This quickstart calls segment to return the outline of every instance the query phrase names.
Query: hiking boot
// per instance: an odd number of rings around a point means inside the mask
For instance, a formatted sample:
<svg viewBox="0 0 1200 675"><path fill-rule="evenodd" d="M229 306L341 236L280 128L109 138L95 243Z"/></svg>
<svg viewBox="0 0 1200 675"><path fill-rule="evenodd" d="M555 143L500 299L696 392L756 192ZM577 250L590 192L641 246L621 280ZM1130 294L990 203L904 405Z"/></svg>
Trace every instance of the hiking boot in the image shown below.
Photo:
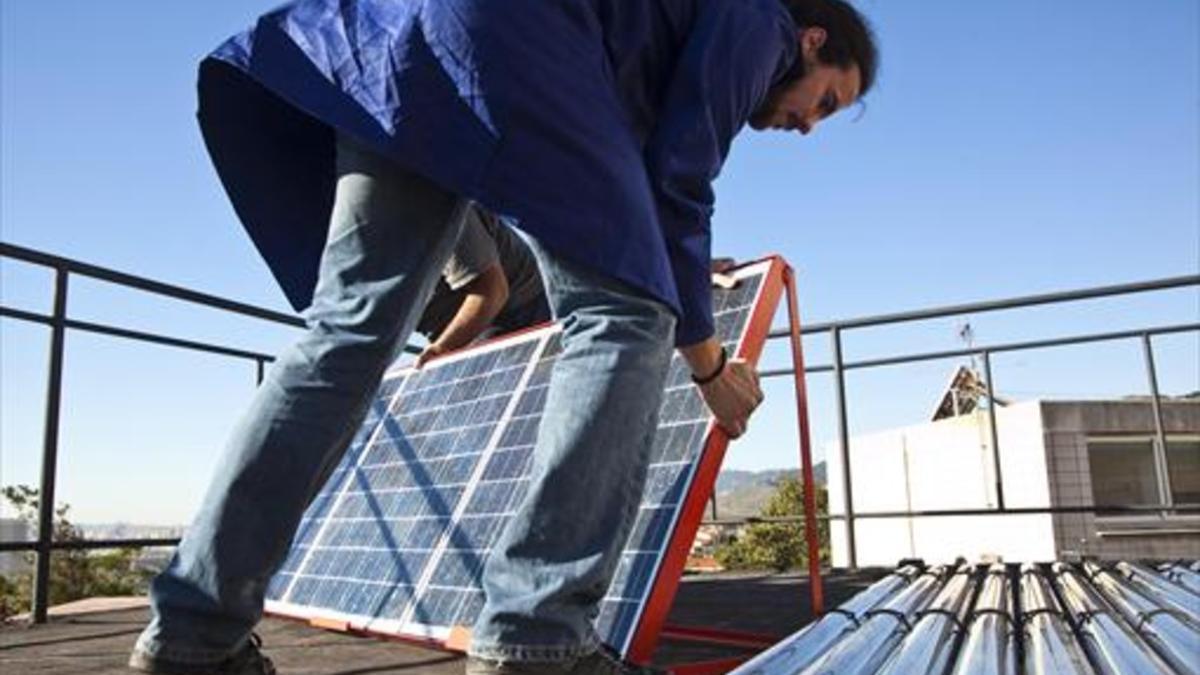
<svg viewBox="0 0 1200 675"><path fill-rule="evenodd" d="M262 639L256 634L251 634L250 639L240 651L221 662L213 664L190 664L173 662L157 658L137 650L132 653L128 665L132 670L159 675L276 675L277 672L270 659L261 653Z"/></svg>
<svg viewBox="0 0 1200 675"><path fill-rule="evenodd" d="M571 661L549 663L535 662L500 662L472 657L466 663L465 675L666 675L666 671L632 664L621 660L618 654L605 645L591 654Z"/></svg>

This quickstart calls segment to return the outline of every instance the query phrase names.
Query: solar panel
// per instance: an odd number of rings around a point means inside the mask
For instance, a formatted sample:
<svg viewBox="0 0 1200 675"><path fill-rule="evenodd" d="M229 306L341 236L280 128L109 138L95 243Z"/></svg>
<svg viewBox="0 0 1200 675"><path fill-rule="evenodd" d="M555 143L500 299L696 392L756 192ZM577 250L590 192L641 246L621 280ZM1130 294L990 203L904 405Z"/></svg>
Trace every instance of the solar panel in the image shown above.
<svg viewBox="0 0 1200 675"><path fill-rule="evenodd" d="M369 414L334 472L306 511L286 561L267 589L267 612L358 631L445 643L455 627L471 627L485 600L479 578L490 550L527 491L533 448L553 364L560 351L560 326L552 324L493 341L431 362L418 371L404 366L387 372ZM636 521L596 620L600 636L628 657L648 658L671 601L728 441L717 432L681 358L676 354L670 366L647 479ZM775 257L733 271L739 282L733 289L714 289L715 329L730 353L754 359L760 353L782 289L784 263Z"/></svg>

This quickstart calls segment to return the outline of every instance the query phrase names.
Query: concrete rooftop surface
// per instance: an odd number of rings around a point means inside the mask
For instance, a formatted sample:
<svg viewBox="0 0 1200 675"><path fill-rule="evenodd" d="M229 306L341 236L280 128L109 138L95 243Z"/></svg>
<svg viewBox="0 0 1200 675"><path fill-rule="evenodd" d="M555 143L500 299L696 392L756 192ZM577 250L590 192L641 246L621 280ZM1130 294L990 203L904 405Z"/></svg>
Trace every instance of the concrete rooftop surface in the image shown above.
<svg viewBox="0 0 1200 675"><path fill-rule="evenodd" d="M61 675L81 673L104 675L130 672L124 666L132 643L147 621L148 610L144 607L52 615L48 625L10 624L0 628L0 673L7 675ZM402 674L460 675L463 670L463 656L400 642L326 631L288 620L266 618L258 628L266 652L284 675L349 675ZM686 577L681 584L667 624L767 634L782 638L810 622L807 577L794 574L725 574ZM662 640L653 660L659 665L710 660L754 653L736 648ZM848 599L885 574L887 569L830 572L825 583L826 608L831 608Z"/></svg>

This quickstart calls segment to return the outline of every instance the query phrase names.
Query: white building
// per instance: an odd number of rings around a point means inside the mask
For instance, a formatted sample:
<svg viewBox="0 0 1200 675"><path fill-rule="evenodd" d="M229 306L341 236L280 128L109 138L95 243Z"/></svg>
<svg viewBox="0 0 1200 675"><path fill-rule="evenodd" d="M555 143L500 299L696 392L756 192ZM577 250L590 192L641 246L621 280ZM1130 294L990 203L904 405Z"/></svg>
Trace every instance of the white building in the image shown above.
<svg viewBox="0 0 1200 675"><path fill-rule="evenodd" d="M1109 401L1028 401L995 408L1004 500L1007 508L1133 504L1154 505L1168 493L1175 504L1200 504L1200 399L1164 399L1161 405L1167 452L1159 453L1155 420L1150 399ZM900 558L917 557L932 561L949 561L960 555L972 560L992 555L1009 561L1045 561L1081 553L1107 559L1200 557L1200 514L1180 515L1151 512L1134 515L1100 515L1085 513L864 518L855 520L858 565L894 565ZM991 435L987 412L970 405L945 415L945 398L933 422L851 438L849 442L854 513L996 508L997 504ZM844 505L841 453L836 443L826 451L830 510L837 515ZM845 521L831 521L833 565L846 566L849 561Z"/></svg>

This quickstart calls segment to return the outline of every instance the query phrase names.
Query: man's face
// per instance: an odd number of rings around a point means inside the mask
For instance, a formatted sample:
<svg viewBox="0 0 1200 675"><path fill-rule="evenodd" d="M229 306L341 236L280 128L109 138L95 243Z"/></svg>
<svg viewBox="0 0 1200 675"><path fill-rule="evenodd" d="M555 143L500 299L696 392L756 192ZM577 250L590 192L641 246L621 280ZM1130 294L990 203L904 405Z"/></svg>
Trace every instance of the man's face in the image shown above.
<svg viewBox="0 0 1200 675"><path fill-rule="evenodd" d="M808 28L800 33L801 58L803 62L803 74L798 79L772 90L763 105L750 116L749 124L755 130L778 129L808 134L822 120L857 100L861 89L861 74L856 64L846 68L820 63L816 53L825 40L825 31L820 28Z"/></svg>

